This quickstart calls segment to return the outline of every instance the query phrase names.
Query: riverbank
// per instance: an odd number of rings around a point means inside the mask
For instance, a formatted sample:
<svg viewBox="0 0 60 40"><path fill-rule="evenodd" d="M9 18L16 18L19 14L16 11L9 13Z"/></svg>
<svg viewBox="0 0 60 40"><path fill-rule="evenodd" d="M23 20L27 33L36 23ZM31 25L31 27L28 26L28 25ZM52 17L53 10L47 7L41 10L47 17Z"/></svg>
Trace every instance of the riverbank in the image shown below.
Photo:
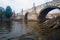
<svg viewBox="0 0 60 40"><path fill-rule="evenodd" d="M59 30L60 24L60 20L59 22L60 18L60 17L55 17L57 18L54 18L45 22L40 24L39 23L35 23L29 22L31 23L27 25L30 25L32 27L32 31L28 33L21 36L20 35L20 40L28 40L26 39L30 40L28 39L35 40L58 40L59 39L60 40L60 28Z"/></svg>

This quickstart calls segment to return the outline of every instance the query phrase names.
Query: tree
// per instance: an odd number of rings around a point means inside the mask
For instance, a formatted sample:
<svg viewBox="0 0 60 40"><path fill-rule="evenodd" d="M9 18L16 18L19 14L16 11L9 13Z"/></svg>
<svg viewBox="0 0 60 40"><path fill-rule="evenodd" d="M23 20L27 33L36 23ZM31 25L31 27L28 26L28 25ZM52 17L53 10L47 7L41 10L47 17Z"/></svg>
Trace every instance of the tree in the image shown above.
<svg viewBox="0 0 60 40"><path fill-rule="evenodd" d="M3 7L0 7L0 19L1 21L4 16L5 12L5 11Z"/></svg>
<svg viewBox="0 0 60 40"><path fill-rule="evenodd" d="M6 13L5 14L6 18L10 18L12 15L12 10L10 6L7 6L6 9Z"/></svg>

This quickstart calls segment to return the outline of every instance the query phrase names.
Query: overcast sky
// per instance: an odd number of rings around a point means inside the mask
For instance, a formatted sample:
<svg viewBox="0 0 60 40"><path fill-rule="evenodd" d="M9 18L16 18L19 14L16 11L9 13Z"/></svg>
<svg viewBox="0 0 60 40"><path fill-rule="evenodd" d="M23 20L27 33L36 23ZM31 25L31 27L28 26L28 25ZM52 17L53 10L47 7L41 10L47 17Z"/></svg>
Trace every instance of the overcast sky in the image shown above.
<svg viewBox="0 0 60 40"><path fill-rule="evenodd" d="M47 2L51 1L53 0L0 0L0 7L2 7L7 8L5 7L9 5L10 7L11 5L12 10L15 10L17 14L19 12L20 12L22 8L25 10L30 8L34 5L32 4L35 3L35 6L40 5Z"/></svg>

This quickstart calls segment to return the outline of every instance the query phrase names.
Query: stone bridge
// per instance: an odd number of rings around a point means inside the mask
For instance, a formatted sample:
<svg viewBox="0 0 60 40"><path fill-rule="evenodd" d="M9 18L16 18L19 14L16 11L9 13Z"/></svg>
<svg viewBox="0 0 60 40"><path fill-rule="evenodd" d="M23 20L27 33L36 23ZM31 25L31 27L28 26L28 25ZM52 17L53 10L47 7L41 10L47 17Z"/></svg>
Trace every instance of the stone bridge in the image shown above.
<svg viewBox="0 0 60 40"><path fill-rule="evenodd" d="M43 22L47 19L45 18L49 11L53 10L54 9L60 9L60 2L58 1L59 2L50 1L52 2L48 2L44 4L38 6L34 8L33 6L31 9L25 10L23 12L25 20L25 21L30 20L34 20L38 21Z"/></svg>

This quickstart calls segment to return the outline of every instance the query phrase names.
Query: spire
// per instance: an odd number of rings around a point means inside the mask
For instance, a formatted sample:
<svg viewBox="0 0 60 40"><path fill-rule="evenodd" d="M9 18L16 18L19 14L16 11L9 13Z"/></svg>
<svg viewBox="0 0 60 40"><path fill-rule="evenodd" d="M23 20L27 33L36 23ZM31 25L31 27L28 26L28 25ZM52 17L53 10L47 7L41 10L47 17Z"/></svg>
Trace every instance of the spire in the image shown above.
<svg viewBox="0 0 60 40"><path fill-rule="evenodd" d="M35 7L35 3L33 3L33 7Z"/></svg>
<svg viewBox="0 0 60 40"><path fill-rule="evenodd" d="M21 9L21 15L23 15L23 9Z"/></svg>
<svg viewBox="0 0 60 40"><path fill-rule="evenodd" d="M36 13L36 7L34 2L33 5L33 13Z"/></svg>

